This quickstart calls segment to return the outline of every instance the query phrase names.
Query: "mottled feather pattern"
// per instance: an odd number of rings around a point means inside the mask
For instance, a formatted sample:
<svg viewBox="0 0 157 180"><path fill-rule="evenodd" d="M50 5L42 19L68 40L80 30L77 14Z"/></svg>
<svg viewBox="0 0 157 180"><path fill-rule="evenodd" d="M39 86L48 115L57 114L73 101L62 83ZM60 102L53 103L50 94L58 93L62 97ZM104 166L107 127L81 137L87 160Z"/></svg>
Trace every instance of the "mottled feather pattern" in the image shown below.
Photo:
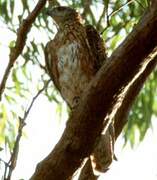
<svg viewBox="0 0 157 180"><path fill-rule="evenodd" d="M76 97L80 97L83 91L87 86L89 82L94 75L95 73L94 66L90 66L90 62L94 61L94 57L90 55L89 50L90 52L89 45L85 43L87 42L85 41L81 40L86 38L86 33L83 27L80 23L76 23L68 25L65 25L64 31L61 32L59 31L54 39L47 44L45 52L46 62L48 68L47 68L52 79L53 79L54 83L61 93L62 96L66 101L71 108L75 107L76 105L75 101ZM72 26L73 26L75 25L75 28L68 28ZM78 29L82 30L80 31L82 32L78 32Z"/></svg>
<svg viewBox="0 0 157 180"><path fill-rule="evenodd" d="M53 9L49 14L51 15L58 25L58 31L53 40L48 42L45 48L45 59L48 72L54 84L60 93L63 98L67 103L70 108L75 108L78 104L80 98L91 80L95 75L102 65L106 60L106 56L105 49L103 41L96 30L91 25L85 26L81 24L79 15L72 9L68 7L59 7ZM101 136L93 152L91 157L95 165L95 169L102 172L106 171L108 167L111 163L113 159L113 150L114 146L112 138L113 137L108 129L105 134Z"/></svg>
<svg viewBox="0 0 157 180"><path fill-rule="evenodd" d="M106 60L107 56L106 57L106 52L105 45L102 38L100 38L100 36L98 32L96 30L92 25L86 25L85 27L88 40L90 47L92 52L95 57L95 58L94 66L97 72L99 69Z"/></svg>

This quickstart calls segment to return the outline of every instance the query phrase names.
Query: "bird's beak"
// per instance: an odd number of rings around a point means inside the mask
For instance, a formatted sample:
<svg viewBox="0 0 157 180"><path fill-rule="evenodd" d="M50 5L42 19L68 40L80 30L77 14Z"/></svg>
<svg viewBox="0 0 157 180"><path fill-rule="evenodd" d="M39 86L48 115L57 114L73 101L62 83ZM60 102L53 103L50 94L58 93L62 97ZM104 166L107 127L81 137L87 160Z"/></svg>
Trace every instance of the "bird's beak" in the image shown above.
<svg viewBox="0 0 157 180"><path fill-rule="evenodd" d="M47 9L46 12L47 15L53 17L51 18L55 17L58 17L58 12L57 14L56 10L51 8L52 9Z"/></svg>

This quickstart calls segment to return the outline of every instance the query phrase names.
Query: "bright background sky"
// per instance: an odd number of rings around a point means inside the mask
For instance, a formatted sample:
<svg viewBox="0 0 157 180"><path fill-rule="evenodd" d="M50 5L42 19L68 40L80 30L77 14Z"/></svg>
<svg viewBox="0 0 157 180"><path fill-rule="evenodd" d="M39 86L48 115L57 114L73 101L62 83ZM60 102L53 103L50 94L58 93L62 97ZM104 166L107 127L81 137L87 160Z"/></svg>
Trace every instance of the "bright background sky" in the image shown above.
<svg viewBox="0 0 157 180"><path fill-rule="evenodd" d="M19 156L17 166L13 174L12 180L18 180L21 178L28 180L33 173L35 169L37 163L47 156L51 151L59 139L64 129L67 117L62 117L61 122L56 114L56 107L54 103L49 103L45 97L41 95L35 103L27 119L27 124L24 129L27 136L21 139ZM153 121L153 131L149 130L144 141L132 151L129 145L123 149L123 140L121 136L116 143L115 152L119 162L113 162L112 166L108 172L99 179L101 180L105 179L114 180L134 180L157 180L157 121L155 118ZM4 24L0 24L0 42L4 42L0 46L0 63L1 61L0 70L0 80L4 72L5 68L8 61L8 57L9 51L7 47L8 42L13 38L13 35L6 30Z"/></svg>

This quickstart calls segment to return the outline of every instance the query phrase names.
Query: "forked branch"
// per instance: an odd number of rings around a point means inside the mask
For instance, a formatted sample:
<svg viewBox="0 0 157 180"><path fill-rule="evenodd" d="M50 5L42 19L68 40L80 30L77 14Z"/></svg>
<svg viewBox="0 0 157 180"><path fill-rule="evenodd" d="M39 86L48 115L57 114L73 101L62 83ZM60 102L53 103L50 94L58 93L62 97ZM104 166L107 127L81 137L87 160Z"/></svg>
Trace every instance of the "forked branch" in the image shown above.
<svg viewBox="0 0 157 180"><path fill-rule="evenodd" d="M60 179L66 180L71 178L73 174L78 168L81 164L84 158L89 156L92 151L97 137L100 136L102 129L108 125L115 115L121 104L122 96L124 92L130 83L135 82L136 78L135 77L140 75L143 71L154 60L147 58L153 50L157 45L157 1L155 1L155 4L147 9L140 21L129 35L124 41L113 53L106 64L101 68L97 74L93 79L86 90L82 97L79 105L72 113L70 117L64 132L60 140L53 150L43 161L39 163L35 172L31 179L32 180L45 180L49 179L53 180ZM155 66L153 66L150 72L152 71ZM150 75L148 73L146 76Z"/></svg>

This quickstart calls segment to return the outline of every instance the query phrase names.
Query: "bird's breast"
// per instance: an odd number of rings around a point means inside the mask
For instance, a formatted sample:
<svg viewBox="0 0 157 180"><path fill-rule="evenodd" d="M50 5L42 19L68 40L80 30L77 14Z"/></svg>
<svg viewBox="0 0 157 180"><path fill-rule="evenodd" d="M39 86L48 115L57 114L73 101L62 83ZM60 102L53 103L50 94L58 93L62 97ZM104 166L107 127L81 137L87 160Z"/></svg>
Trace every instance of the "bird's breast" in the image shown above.
<svg viewBox="0 0 157 180"><path fill-rule="evenodd" d="M71 107L73 107L75 102L74 103L74 99L76 99L76 97L80 97L81 94L87 85L89 81L89 79L86 74L82 71L81 66L81 61L83 61L83 59L81 59L82 55L81 47L79 43L74 41L74 42L63 44L57 51L57 55L58 63L57 61L59 77L59 82L61 89L61 93L64 98L68 103Z"/></svg>

